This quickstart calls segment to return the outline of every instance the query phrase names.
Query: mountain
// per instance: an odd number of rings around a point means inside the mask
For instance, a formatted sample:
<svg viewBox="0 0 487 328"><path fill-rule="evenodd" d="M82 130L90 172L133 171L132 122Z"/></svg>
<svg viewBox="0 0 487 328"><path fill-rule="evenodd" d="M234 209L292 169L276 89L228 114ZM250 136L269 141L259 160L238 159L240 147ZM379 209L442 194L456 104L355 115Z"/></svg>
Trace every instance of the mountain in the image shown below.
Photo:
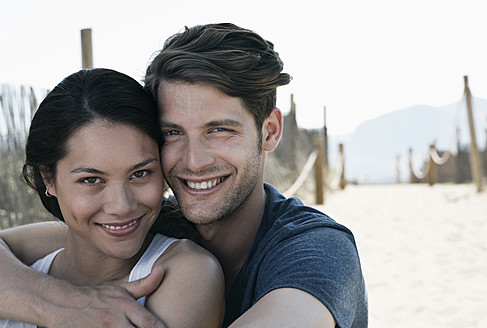
<svg viewBox="0 0 487 328"><path fill-rule="evenodd" d="M456 130L459 129L459 139L461 147L468 147L470 143L470 138L466 106L462 101L442 107L435 107L424 105L418 105L392 112L374 119L365 122L358 126L354 133L342 136L329 136L330 162L331 166L335 165L337 156L338 144L343 142L345 150L345 174L347 179L359 183L396 183L396 176L397 158L399 157L402 181L409 181L409 148L413 150L413 161L419 170L422 166L423 161L428 158L429 144L435 144L438 151L450 150L455 154L457 145ZM473 105L474 118L477 143L481 151L485 148L486 138L487 100L475 98Z"/></svg>

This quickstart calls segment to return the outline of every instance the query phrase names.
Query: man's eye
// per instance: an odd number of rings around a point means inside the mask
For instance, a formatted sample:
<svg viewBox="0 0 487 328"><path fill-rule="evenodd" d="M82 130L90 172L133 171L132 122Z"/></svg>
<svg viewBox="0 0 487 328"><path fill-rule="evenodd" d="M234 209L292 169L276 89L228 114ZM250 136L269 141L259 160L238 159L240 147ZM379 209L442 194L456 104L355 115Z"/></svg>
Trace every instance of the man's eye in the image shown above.
<svg viewBox="0 0 487 328"><path fill-rule="evenodd" d="M218 128L214 128L209 132L232 132L233 130L227 128L219 127Z"/></svg>
<svg viewBox="0 0 487 328"><path fill-rule="evenodd" d="M183 134L179 131L175 130L168 130L170 131L166 131L165 130L164 135L169 136L178 135Z"/></svg>

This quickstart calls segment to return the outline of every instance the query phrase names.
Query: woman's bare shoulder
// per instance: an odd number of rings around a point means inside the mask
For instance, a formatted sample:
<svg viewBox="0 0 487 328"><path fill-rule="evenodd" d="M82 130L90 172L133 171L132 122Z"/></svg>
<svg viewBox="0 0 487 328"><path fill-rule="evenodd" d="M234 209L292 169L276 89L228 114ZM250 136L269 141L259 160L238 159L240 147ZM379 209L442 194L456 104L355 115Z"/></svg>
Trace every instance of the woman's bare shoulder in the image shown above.
<svg viewBox="0 0 487 328"><path fill-rule="evenodd" d="M185 268L189 269L197 266L202 269L202 268L217 270L221 270L220 264L214 255L204 248L192 241L187 239L180 239L172 244L160 258L155 263L165 267L172 266L176 266L180 269Z"/></svg>
<svg viewBox="0 0 487 328"><path fill-rule="evenodd" d="M157 315L170 327L220 327L224 313L224 278L222 269L217 259L208 251L189 240L178 240L171 245L155 264L164 268L164 277L161 285L148 299L146 305L151 311Z"/></svg>

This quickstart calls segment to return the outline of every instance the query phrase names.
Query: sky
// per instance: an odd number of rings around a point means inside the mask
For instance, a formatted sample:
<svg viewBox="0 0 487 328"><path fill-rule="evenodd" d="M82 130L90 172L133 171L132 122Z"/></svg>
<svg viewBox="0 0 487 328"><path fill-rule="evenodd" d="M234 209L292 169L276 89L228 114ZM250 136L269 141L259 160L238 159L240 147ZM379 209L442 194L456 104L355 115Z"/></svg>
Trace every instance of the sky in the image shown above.
<svg viewBox="0 0 487 328"><path fill-rule="evenodd" d="M278 107L286 114L290 108L290 94L295 96L298 126L305 128L321 128L324 123L324 110L326 106L326 124L330 136L352 133L359 124L390 112L421 104L439 107L457 102L462 98L464 87L463 76L468 75L470 88L474 97L487 99L487 48L486 39L487 23L484 0L323 0L319 1L257 0L235 1L213 0L185 0L171 1L141 0L135 1L113 0L82 1L60 0L0 0L0 83L31 86L51 89L65 77L81 68L80 29L92 28L94 66L114 69L127 74L140 81L153 53L162 47L164 40L188 26L208 23L231 22L254 31L273 43L284 63L284 70L293 76L292 84L278 89Z"/></svg>

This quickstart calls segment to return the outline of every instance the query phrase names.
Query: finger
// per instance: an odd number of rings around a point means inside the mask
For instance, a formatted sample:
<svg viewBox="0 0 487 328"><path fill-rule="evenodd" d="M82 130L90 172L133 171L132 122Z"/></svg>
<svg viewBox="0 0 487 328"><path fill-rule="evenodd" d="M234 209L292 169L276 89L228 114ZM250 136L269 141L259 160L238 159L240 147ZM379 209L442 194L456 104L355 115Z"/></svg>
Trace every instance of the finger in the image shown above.
<svg viewBox="0 0 487 328"><path fill-rule="evenodd" d="M157 289L161 283L164 275L164 271L160 266L156 266L148 276L144 278L131 282L122 284L123 289L124 288L136 299L149 295Z"/></svg>
<svg viewBox="0 0 487 328"><path fill-rule="evenodd" d="M136 311L137 312L132 312L128 314L128 319L130 320L134 327L145 328L167 328L167 326L145 308L144 307L145 313Z"/></svg>
<svg viewBox="0 0 487 328"><path fill-rule="evenodd" d="M137 302L137 308L131 308L126 314L127 318L131 323L133 327L146 328L167 328L165 324L161 321L152 313L146 308L142 306Z"/></svg>

